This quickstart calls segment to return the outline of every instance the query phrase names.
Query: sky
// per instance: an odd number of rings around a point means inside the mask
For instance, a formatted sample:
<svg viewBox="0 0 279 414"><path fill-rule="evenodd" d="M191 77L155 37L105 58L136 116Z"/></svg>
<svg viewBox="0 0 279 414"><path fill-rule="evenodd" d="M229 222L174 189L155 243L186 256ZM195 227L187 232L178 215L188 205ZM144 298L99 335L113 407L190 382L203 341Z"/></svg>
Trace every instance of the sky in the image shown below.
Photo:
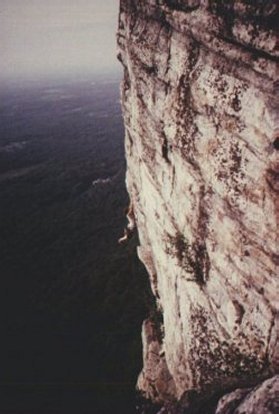
<svg viewBox="0 0 279 414"><path fill-rule="evenodd" d="M83 73L92 73L119 70L119 64L116 59L116 43L115 39L119 0L0 0L0 76L6 78L21 76L36 76Z"/></svg>

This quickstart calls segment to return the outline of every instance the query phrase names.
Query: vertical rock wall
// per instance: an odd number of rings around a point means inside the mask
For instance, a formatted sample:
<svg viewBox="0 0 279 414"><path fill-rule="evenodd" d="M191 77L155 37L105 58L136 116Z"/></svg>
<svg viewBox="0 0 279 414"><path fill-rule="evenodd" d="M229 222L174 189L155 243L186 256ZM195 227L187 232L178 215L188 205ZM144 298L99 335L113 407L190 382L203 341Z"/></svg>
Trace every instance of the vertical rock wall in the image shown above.
<svg viewBox="0 0 279 414"><path fill-rule="evenodd" d="M206 393L254 384L278 372L278 262L278 209L279 139L277 79L278 71L278 2L274 0L121 0L118 33L119 57L123 65L122 101L126 133L127 185L140 240L138 252L149 273L151 286L163 321L147 320L143 326L144 366L137 385L146 396L156 401L178 400L194 391Z"/></svg>

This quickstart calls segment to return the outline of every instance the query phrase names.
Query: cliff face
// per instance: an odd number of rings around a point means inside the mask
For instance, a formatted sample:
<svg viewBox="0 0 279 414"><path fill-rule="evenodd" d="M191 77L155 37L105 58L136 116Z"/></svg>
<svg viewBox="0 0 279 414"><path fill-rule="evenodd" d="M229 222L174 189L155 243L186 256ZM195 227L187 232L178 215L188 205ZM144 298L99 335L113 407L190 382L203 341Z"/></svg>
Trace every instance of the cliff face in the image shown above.
<svg viewBox="0 0 279 414"><path fill-rule="evenodd" d="M279 51L276 30L279 9L277 1L218 0L121 0L118 37L119 57L124 67L124 79L122 85L122 100L126 133L127 185L131 200L131 207L140 238L139 256L146 266L158 308L157 317L143 322L144 366L137 384L147 397L160 402L183 399L195 392L208 395L212 392L253 385L278 372L278 297L278 198L279 150L278 97L276 93L276 74Z"/></svg>

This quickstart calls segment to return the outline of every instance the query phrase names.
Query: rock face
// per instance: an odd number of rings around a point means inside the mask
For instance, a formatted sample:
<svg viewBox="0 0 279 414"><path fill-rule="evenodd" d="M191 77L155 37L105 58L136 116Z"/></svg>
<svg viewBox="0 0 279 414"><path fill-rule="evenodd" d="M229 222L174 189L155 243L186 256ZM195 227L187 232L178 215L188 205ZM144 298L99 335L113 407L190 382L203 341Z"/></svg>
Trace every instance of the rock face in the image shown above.
<svg viewBox="0 0 279 414"><path fill-rule="evenodd" d="M216 414L239 414L243 413L248 414L271 414L279 412L279 376L275 376L254 389L239 389L230 394L225 396L219 401Z"/></svg>
<svg viewBox="0 0 279 414"><path fill-rule="evenodd" d="M163 323L150 319L143 326L144 366L137 385L146 397L158 402L177 401L195 392L205 395L254 385L277 373L279 367L278 336L278 231L279 203L278 199L279 151L278 96L275 91L279 52L277 27L279 6L277 0L121 0L118 33L119 56L124 68L124 79L122 85L122 102L126 132L127 184L140 241L138 252L148 271L152 288Z"/></svg>

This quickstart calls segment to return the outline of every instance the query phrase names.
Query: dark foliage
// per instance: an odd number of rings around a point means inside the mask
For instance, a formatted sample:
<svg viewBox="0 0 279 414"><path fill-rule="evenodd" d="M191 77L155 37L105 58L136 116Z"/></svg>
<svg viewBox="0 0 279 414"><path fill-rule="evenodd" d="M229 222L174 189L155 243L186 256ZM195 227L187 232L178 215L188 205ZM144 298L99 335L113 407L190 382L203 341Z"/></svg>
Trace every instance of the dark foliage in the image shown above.
<svg viewBox="0 0 279 414"><path fill-rule="evenodd" d="M179 232L174 236L168 235L168 248L167 253L176 258L180 266L184 269L189 273L193 275L193 279L189 279L189 281L193 281L201 285L205 283L208 277L209 265L209 261L208 256L205 245L201 243L196 242L191 245L183 234Z"/></svg>

